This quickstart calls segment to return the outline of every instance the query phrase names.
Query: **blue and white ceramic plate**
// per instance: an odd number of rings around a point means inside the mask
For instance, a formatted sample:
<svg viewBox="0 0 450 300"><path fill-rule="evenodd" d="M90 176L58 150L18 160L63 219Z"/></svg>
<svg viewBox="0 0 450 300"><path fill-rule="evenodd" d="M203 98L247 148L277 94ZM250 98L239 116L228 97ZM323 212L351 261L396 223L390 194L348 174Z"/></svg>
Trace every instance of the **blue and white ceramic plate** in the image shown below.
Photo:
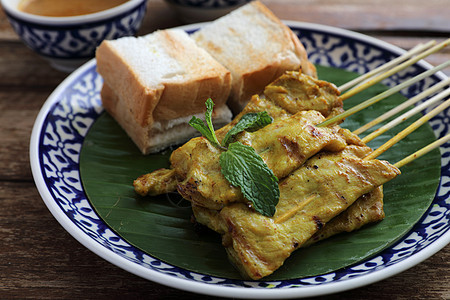
<svg viewBox="0 0 450 300"><path fill-rule="evenodd" d="M198 293L244 298L285 298L315 296L338 292L366 285L387 278L405 270L428 258L450 242L450 196L450 173L449 169L450 145L446 144L441 147L441 180L434 201L423 217L408 234L401 238L397 243L373 257L350 267L319 276L277 281L249 281L220 278L197 273L163 262L131 245L109 228L95 212L84 192L79 171L79 158L84 139L89 129L103 111L99 94L103 80L96 71L96 63L93 59L68 77L52 94L46 102L36 120L31 139L30 152L32 171L40 194L51 212L66 230L85 246L103 258L120 267L141 277L176 288ZM349 31L313 24L294 22L286 22L300 37L314 63L363 73L396 57L405 51L379 40ZM448 109L429 122L437 138L449 133L450 112ZM403 81L431 66L425 62L420 62L384 83L390 85ZM416 93L446 78L445 74L439 73L426 79L416 90L409 89L404 93ZM193 31L202 25L182 27L188 31Z"/></svg>

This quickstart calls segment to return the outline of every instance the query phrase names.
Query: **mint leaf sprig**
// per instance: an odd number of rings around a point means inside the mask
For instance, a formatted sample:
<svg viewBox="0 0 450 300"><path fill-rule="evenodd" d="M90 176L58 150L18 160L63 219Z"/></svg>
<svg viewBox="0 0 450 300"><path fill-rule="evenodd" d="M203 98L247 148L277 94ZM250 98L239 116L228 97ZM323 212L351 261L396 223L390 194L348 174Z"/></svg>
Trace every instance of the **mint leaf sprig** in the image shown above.
<svg viewBox="0 0 450 300"><path fill-rule="evenodd" d="M208 98L205 104L207 109L205 113L205 117L207 124L206 126L202 119L200 119L194 116L192 118L189 122L188 124L199 131L202 135L216 147L223 150L226 150L226 148L221 146L216 137L212 122L212 113L214 104L211 98Z"/></svg>
<svg viewBox="0 0 450 300"><path fill-rule="evenodd" d="M266 112L250 113L243 116L238 122L225 136L221 144L218 141L212 123L212 112L214 104L210 97L206 102L206 111L205 116L207 125L200 119L194 116L188 124L196 129L214 146L224 151L220 154L219 161L221 167L221 171L224 176L232 185L240 187L244 197L250 201L256 211L271 218L275 213L279 197L278 179L252 147L236 142L231 143L237 134L244 131L255 131L273 122L273 120Z"/></svg>

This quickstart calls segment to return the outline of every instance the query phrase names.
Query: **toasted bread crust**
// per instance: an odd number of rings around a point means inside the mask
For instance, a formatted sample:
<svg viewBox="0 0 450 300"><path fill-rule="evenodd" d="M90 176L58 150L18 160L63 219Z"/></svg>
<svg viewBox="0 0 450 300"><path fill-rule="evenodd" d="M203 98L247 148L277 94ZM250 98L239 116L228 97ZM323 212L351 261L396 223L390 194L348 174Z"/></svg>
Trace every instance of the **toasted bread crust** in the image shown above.
<svg viewBox="0 0 450 300"><path fill-rule="evenodd" d="M97 63L97 72L102 75L105 82L114 87L114 91L119 95L127 100L127 105L136 122L142 126L148 125L151 121L150 115L156 106L163 90L163 86L156 86L152 88L146 87L139 79L139 75L129 66L124 57L120 56L115 49L112 41L103 41L97 49L96 55ZM105 108L109 104L104 102Z"/></svg>
<svg viewBox="0 0 450 300"><path fill-rule="evenodd" d="M200 29L192 35L198 45L204 48L217 60L230 70L232 77L232 87L229 105L235 113L241 111L252 95L261 93L266 85L288 70L300 70L310 76L316 76L316 69L308 60L305 49L296 35L264 5L258 1L254 1L246 5ZM230 48L236 48L235 52Z"/></svg>
<svg viewBox="0 0 450 300"><path fill-rule="evenodd" d="M208 98L212 98L216 106L220 106L225 105L230 91L231 77L228 71L224 77L212 76L199 79L195 81L169 83L165 83L164 87L165 87L160 97L159 102L153 112L153 121L160 121L169 120L202 112L205 108L205 102Z"/></svg>

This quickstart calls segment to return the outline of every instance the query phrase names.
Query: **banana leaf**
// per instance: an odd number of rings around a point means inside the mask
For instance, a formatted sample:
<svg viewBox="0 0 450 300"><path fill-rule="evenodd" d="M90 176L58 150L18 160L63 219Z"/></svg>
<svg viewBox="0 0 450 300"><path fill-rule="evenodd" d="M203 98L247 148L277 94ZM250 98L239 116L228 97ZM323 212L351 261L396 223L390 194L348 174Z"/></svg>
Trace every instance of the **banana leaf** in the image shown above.
<svg viewBox="0 0 450 300"><path fill-rule="evenodd" d="M195 224L191 221L192 213L188 202L175 193L152 197L140 197L134 191L132 182L139 176L159 168L169 167L170 149L157 154L143 156L118 124L107 113L103 113L94 124L85 139L80 158L80 170L83 184L87 195L95 210L108 225L128 242L160 260L185 269L205 274L234 279L241 279L240 275L228 261L226 253L221 244L221 238L217 233ZM386 219L376 224L367 226L355 232L340 234L307 248L296 250L280 269L266 279L271 280L291 279L324 274L365 260L393 244L408 232L421 217L433 200L440 178L440 155L438 149L402 168L402 175L384 185ZM434 135L430 126L424 125L378 158L394 163L414 151L433 141ZM396 94L347 119L341 126L353 130L405 100L402 95ZM356 74L333 68L317 66L320 78L339 85L355 77ZM345 107L348 108L387 89L384 85L378 84L345 101ZM376 148L420 116L419 115L394 129L385 133L368 145Z"/></svg>

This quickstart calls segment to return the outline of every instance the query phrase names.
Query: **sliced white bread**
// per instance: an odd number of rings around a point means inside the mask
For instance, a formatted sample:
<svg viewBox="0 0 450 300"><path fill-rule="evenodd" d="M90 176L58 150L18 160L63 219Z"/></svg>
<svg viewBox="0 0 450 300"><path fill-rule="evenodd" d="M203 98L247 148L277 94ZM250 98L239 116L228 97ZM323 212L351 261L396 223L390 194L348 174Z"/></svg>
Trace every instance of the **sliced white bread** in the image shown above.
<svg viewBox="0 0 450 300"><path fill-rule="evenodd" d="M241 111L252 95L261 93L266 85L274 80L286 71L299 70L310 76L316 76L315 66L309 62L305 49L296 35L273 14L268 8L258 1L253 1L203 27L191 35L198 45L208 51L211 55L231 72L232 78L232 88L229 105L235 113Z"/></svg>
<svg viewBox="0 0 450 300"><path fill-rule="evenodd" d="M184 31L171 29L158 31L143 37L126 37L111 41L105 41L98 47L96 55L97 61L97 69L104 79L104 86L102 92L102 99L105 109L115 118L144 154L154 152L174 143L178 143L188 139L196 132L187 125L191 115L204 113L206 99L212 98L215 103L216 115L223 125L231 120L231 113L225 104L229 94L231 85L231 79L230 72L208 54L205 50L198 47L195 43Z"/></svg>

